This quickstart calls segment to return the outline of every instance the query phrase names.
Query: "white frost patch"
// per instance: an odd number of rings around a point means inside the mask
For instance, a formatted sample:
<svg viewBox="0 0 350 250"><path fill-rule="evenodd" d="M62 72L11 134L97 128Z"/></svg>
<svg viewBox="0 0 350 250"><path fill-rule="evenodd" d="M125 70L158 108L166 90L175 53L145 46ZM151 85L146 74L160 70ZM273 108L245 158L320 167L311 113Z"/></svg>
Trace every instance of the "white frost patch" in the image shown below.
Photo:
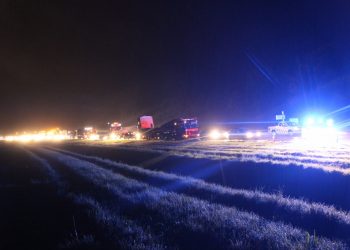
<svg viewBox="0 0 350 250"><path fill-rule="evenodd" d="M300 216L304 216L310 214L318 214L335 220L341 223L350 225L350 213L336 209L334 206L329 206L319 203L311 203L303 200L283 197L281 194L270 194L255 190L256 191L252 191L241 189L235 189L221 186L216 184L208 183L202 180L196 179L191 177L187 177L159 171L154 171L135 166L120 163L94 156L89 156L68 151L59 149L54 149L61 152L88 160L92 160L98 163L106 164L116 169L125 170L131 173L136 173L145 177L156 178L165 182L176 191L176 187L182 188L185 187L200 192L204 192L215 195L224 195L227 199L238 197L245 200L256 203L256 206L269 203L288 211L300 213Z"/></svg>
<svg viewBox="0 0 350 250"><path fill-rule="evenodd" d="M338 172L344 174L350 174L350 159L349 155L350 149L350 145L340 144L335 147L319 147L315 148L311 147L301 146L292 142L251 141L241 141L236 140L232 141L213 141L177 142L131 142L127 144L123 143L115 144L102 144L99 146L110 147L116 147L120 149L124 149L160 153L168 155L189 157L194 158L201 158L215 160L244 161L250 161L260 163L268 163L276 165L294 165L303 167L320 169L329 172Z"/></svg>
<svg viewBox="0 0 350 250"><path fill-rule="evenodd" d="M161 216L164 222L170 226L180 225L190 231L197 232L207 231L221 242L221 248L236 248L235 242L243 242L246 244L261 244L272 248L279 249L283 248L288 249L304 248L306 246L313 248L329 249L342 248L346 248L343 244L336 241L330 241L321 237L316 239L314 236L309 236L306 232L281 223L268 221L251 213L243 212L237 210L231 207L230 208L171 192L167 192L162 190L134 180L126 178L109 170L104 169L95 164L56 152L44 150L45 153L50 155L90 182L94 186L102 188L114 194L116 202L128 203L135 206L140 205L146 209Z"/></svg>
<svg viewBox="0 0 350 250"><path fill-rule="evenodd" d="M69 197L77 204L87 206L92 212L92 214L96 222L104 228L110 232L115 239L123 249L151 249L156 250L165 249L167 248L157 242L156 237L149 231L138 225L133 221L126 218L122 215L116 210L112 211L102 205L97 201L91 197L80 194L79 195L71 194Z"/></svg>
<svg viewBox="0 0 350 250"><path fill-rule="evenodd" d="M52 181L57 184L61 182L60 176L59 175L55 169L50 165L48 161L40 157L36 154L28 150L25 150L25 151L30 157L39 162L44 169L51 181Z"/></svg>

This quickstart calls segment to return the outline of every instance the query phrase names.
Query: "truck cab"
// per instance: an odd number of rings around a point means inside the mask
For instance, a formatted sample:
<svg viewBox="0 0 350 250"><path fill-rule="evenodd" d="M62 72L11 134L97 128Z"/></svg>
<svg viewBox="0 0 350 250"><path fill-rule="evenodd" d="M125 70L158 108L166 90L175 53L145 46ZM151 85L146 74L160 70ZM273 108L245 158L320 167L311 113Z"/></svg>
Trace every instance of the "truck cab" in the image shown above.
<svg viewBox="0 0 350 250"><path fill-rule="evenodd" d="M138 129L142 131L146 131L154 128L154 124L153 117L148 115L143 115L145 116L140 116L138 119Z"/></svg>

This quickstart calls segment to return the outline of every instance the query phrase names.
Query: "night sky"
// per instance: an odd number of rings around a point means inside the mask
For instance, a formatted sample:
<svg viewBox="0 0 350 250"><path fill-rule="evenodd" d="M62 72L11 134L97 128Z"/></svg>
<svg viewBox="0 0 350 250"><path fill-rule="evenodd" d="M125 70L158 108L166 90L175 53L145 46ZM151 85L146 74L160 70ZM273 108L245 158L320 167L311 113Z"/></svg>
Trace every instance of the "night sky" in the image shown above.
<svg viewBox="0 0 350 250"><path fill-rule="evenodd" d="M260 1L141 1L5 1L0 2L0 94L0 131L56 126L75 128L88 124L97 125L116 119L127 124L136 124L137 115L152 114L158 123L180 116L197 116L202 122L217 121L246 121L273 120L276 113L285 110L287 114L301 116L307 110L327 112L350 104L350 1Z"/></svg>

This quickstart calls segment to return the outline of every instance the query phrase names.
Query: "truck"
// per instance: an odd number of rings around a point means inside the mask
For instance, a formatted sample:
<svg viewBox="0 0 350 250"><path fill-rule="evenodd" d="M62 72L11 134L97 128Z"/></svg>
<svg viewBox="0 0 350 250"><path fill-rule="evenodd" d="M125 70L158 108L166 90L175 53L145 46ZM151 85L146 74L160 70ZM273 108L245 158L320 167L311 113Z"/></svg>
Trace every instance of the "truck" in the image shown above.
<svg viewBox="0 0 350 250"><path fill-rule="evenodd" d="M122 124L119 122L115 122L117 121L111 123L107 123L109 126L109 136L107 138L111 140L116 140L121 138L122 130Z"/></svg>
<svg viewBox="0 0 350 250"><path fill-rule="evenodd" d="M110 124L109 130L111 131L109 132L119 132L122 128L122 124L119 122L114 122L110 123L107 124Z"/></svg>
<svg viewBox="0 0 350 250"><path fill-rule="evenodd" d="M150 129L144 133L144 137L147 139L170 140L179 140L193 138L199 138L200 136L198 122L197 118L177 118L168 122L157 128Z"/></svg>
<svg viewBox="0 0 350 250"><path fill-rule="evenodd" d="M138 127L134 125L135 126L122 126L122 123L120 122L114 122L112 123L107 123L110 125L109 130L109 135L106 139L112 140L116 140L127 139L127 140L132 139L139 139L138 136L139 132L138 131Z"/></svg>
<svg viewBox="0 0 350 250"><path fill-rule="evenodd" d="M154 128L153 117L149 115L144 115L137 118L137 127L136 125L126 126L122 126L122 123L117 121L110 123L106 123L109 124L109 135L104 137L107 140L121 140L125 139L127 140L134 139L138 139L136 140L142 139L141 134L150 129Z"/></svg>

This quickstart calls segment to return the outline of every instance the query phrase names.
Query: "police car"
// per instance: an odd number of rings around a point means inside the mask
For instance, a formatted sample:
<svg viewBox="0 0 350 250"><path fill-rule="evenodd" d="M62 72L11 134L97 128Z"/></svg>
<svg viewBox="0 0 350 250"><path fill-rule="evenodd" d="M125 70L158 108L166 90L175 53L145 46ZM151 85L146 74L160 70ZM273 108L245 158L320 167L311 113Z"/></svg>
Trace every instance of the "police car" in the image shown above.
<svg viewBox="0 0 350 250"><path fill-rule="evenodd" d="M300 129L297 125L297 124L291 122L281 121L283 122L279 122L276 126L272 126L268 127L268 132L274 136L277 135L287 135L291 136L300 133Z"/></svg>

